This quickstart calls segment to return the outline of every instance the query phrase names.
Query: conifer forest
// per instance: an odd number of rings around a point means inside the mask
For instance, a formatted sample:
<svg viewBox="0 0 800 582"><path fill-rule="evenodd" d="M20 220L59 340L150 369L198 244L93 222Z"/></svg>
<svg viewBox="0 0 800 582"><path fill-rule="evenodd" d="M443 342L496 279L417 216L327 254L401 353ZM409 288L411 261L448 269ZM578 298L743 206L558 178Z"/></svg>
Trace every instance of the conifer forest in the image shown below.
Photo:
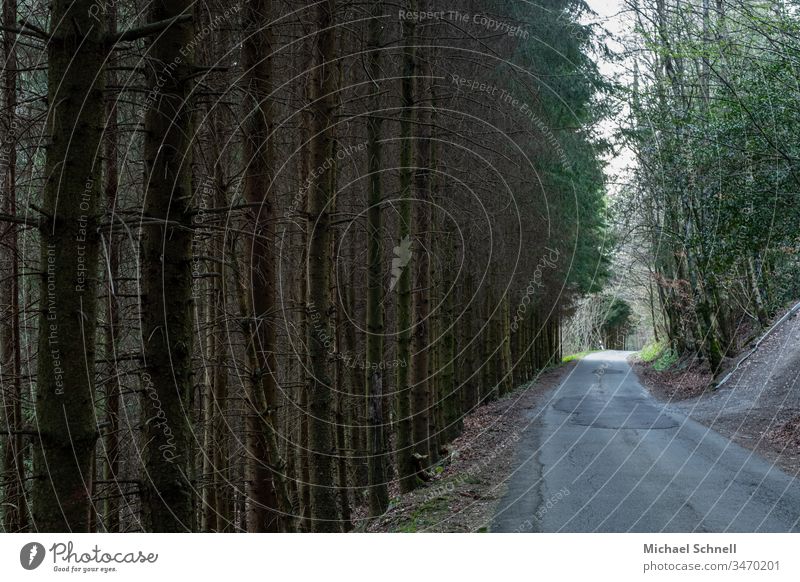
<svg viewBox="0 0 800 582"><path fill-rule="evenodd" d="M544 511L522 515L497 486L514 488L521 471L531 471L516 452L535 430L545 468L548 446L566 439L594 465L630 466L563 432L546 414L560 414L582 427L670 429L658 414L646 420L644 400L612 416L592 390L622 373L668 399L698 396L756 380L738 380L750 351L791 323L800 295L800 108L800 3L795 0L308 0L1 0L0 199L0 532L247 532L526 531L533 514L539 531L635 530L612 506L592 506L603 521L581 521L593 497L573 484ZM766 428L800 451L800 396L792 389ZM543 503L561 487L544 474L525 473L525 483L546 483ZM508 423L528 409L551 411L512 430ZM795 346L765 357L800 367ZM449 519L478 507L485 512L465 526ZM610 478L606 488L630 494L639 485ZM783 494L798 512L799 488L794 480ZM751 526L796 531L798 520ZM584 372L579 397L562 391ZM537 385L562 386L551 401ZM441 503L452 487L461 505Z"/></svg>

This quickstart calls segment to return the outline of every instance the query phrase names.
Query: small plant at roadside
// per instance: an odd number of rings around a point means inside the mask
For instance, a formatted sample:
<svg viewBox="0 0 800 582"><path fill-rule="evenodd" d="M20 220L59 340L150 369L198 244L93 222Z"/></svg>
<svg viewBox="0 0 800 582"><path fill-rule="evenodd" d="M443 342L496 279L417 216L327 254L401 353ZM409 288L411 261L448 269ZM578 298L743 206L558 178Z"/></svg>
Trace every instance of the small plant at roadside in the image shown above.
<svg viewBox="0 0 800 582"><path fill-rule="evenodd" d="M661 372L670 368L678 361L678 354L672 348L668 348L663 350L657 359L653 362L653 368L657 371Z"/></svg>
<svg viewBox="0 0 800 582"><path fill-rule="evenodd" d="M659 358L666 347L665 343L653 341L654 342L649 343L642 348L638 355L640 361L649 363Z"/></svg>

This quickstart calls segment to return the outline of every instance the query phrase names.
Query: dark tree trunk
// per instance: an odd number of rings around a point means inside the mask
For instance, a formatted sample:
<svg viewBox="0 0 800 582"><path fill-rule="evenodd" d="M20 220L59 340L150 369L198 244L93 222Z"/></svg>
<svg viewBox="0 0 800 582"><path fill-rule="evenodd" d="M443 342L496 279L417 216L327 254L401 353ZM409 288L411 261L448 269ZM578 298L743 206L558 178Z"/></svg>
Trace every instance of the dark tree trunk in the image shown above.
<svg viewBox="0 0 800 582"><path fill-rule="evenodd" d="M22 410L21 354L20 337L19 294L18 225L10 221L0 227L0 240L4 248L0 270L0 310L3 319L0 340L0 368L5 376L0 381L4 391L2 395L3 409L1 418L8 433L0 436L5 439L3 451L3 470L0 474L0 479L3 483L4 513L3 530L10 533L23 531L27 528L28 512L24 493L25 473L25 460L21 430L23 425ZM17 37L10 29L16 26L17 0L3 0L3 24L6 28L3 38L4 60L3 83L3 120L2 151L0 157L3 203L3 212L16 217L17 124L16 119L17 95L17 66L16 47Z"/></svg>
<svg viewBox="0 0 800 582"><path fill-rule="evenodd" d="M42 532L87 531L90 524L90 497L92 489L94 448L97 438L94 395L95 340L97 313L97 276L99 251L98 214L102 197L100 145L105 116L103 99L105 50L102 35L105 29L90 17L91 0L56 1L51 4L51 20L58 28L48 44L48 104L47 132L50 136L45 169L44 210L48 220L41 230L41 314L39 320L39 349L36 406L39 441L34 447L33 517L37 530Z"/></svg>
<svg viewBox="0 0 800 582"><path fill-rule="evenodd" d="M368 276L366 358L368 468L369 511L371 516L381 515L388 508L387 461L383 406L384 394L384 373L383 369L384 347L383 271L382 222L382 181L381 120L379 115L370 115L367 121L367 144L369 187L367 218L367 266ZM380 110L379 95L380 79L384 74L381 69L382 10L383 1L373 2L373 12L369 24L369 51L368 59L369 73L374 82L369 87L371 94L369 101L371 110Z"/></svg>
<svg viewBox="0 0 800 582"><path fill-rule="evenodd" d="M117 294L117 281L120 259L119 238L111 228L107 245L106 300L105 357L108 362L108 379L105 387L106 407L106 424L104 441L105 453L105 463L103 467L103 479L107 482L103 513L103 524L106 532L120 532L120 488L114 484L118 478L120 461L119 442L119 414L121 389L119 371L117 365L119 322L119 302ZM103 180L103 187L107 206L110 212L114 212L117 204L118 184L119 177L117 151L118 129L117 92L108 92L106 99L106 128L104 136L104 147L105 169ZM117 14L115 5L109 5L106 22L109 30L116 30ZM115 85L116 75L113 71L108 74L109 85ZM117 61L116 57L112 54L109 60L109 66L113 67Z"/></svg>
<svg viewBox="0 0 800 582"><path fill-rule="evenodd" d="M413 272L415 276L413 300L414 315L413 328L412 393L414 424L413 439L416 455L429 457L430 439L432 433L427 425L425 417L436 409L430 406L427 412L420 404L430 402L429 395L435 391L433 377L438 377L438 368L432 373L430 366L430 336L431 255L433 246L431 231L432 215L431 168L431 105L429 79L430 67L426 59L419 59L412 74L417 77L416 98L416 131L414 142L416 148L414 166L414 258ZM450 326L451 321L443 321L443 326ZM449 289L445 287L441 291L448 294Z"/></svg>
<svg viewBox="0 0 800 582"><path fill-rule="evenodd" d="M398 244L393 261L392 281L397 292L397 322L398 340L397 357L398 361L396 394L397 406L397 462L401 489L407 492L417 485L416 468L428 454L422 450L427 444L427 397L423 390L413 390L411 377L412 305L412 256L411 240L413 161L413 138L412 134L416 60L415 37L415 26L412 19L404 19L403 24L403 69L401 96L400 191L400 202ZM408 0L409 11L415 11L416 0ZM415 462L415 452L419 457Z"/></svg>
<svg viewBox="0 0 800 582"><path fill-rule="evenodd" d="M275 532L287 529L289 523L281 516L290 510L280 504L277 489L285 489L279 468L283 466L279 451L273 448L276 444L274 412L277 406L275 313L276 258L273 251L275 234L274 230L275 208L272 179L273 140L269 137L272 130L272 105L269 96L272 79L272 36L269 24L273 14L271 0L248 0L245 6L244 19L243 65L245 85L244 102L244 155L245 161L244 194L248 203L255 204L249 253L250 267L250 285L254 322L250 340L255 346L258 368L252 372L256 378L251 388L260 394L251 394L248 399L250 410L247 429L249 518L248 529L253 532Z"/></svg>
<svg viewBox="0 0 800 582"><path fill-rule="evenodd" d="M334 389L329 364L329 344L332 337L331 324L332 303L329 290L332 267L330 259L330 219L334 177L330 160L335 160L334 143L332 136L335 112L336 67L334 61L336 53L335 40L335 0L324 0L318 4L314 49L316 61L311 73L311 164L313 168L328 168L313 180L308 189L307 208L308 249L307 264L307 295L309 371L306 387L308 394L308 432L311 509L311 527L314 532L339 532L339 513L333 483L333 461L335 453L332 426L332 393Z"/></svg>
<svg viewBox="0 0 800 582"><path fill-rule="evenodd" d="M146 450L142 500L145 529L157 532L180 532L192 529L194 517L192 509L192 487L186 474L191 461L190 449L191 421L190 400L193 387L191 366L193 329L191 244L192 240L191 206L192 194L192 144L193 126L191 105L193 53L188 48L194 36L192 22L183 21L174 23L151 43L148 53L152 63L148 70L149 86L158 96L149 106L145 119L145 196L142 260L142 338L145 347L143 412L147 421L145 427ZM191 9L192 3L187 0L157 0L150 5L150 21L158 21L175 17Z"/></svg>

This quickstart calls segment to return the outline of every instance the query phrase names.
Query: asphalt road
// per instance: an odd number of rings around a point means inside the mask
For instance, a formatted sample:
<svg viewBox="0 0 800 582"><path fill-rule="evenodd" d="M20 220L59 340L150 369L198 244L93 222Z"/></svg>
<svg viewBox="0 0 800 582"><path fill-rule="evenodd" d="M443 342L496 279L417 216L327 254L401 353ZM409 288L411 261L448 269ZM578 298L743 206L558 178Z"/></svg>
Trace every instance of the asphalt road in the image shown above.
<svg viewBox="0 0 800 582"><path fill-rule="evenodd" d="M530 411L531 424L520 437L514 471L505 497L501 501L490 530L498 532L775 532L800 531L800 479L788 475L768 461L655 400L641 385L625 359L630 353L609 351L592 354L580 362L560 386L550 392L539 409Z"/></svg>

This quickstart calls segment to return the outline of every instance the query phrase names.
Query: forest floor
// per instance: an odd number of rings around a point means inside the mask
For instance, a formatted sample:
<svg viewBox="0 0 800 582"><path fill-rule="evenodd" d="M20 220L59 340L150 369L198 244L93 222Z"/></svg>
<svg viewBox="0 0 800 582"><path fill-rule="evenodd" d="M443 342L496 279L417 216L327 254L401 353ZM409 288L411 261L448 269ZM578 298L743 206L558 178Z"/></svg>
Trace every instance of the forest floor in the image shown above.
<svg viewBox="0 0 800 582"><path fill-rule="evenodd" d="M368 532L486 532L495 512L495 508L505 492L507 478L511 474L516 445L530 422L526 412L538 406L541 396L560 383L573 367L575 363L567 363L544 371L538 378L496 401L480 407L464 418L464 430L461 436L448 446L449 457L433 472L437 474L424 486L412 492L400 495L396 488L388 512L365 527Z"/></svg>
<svg viewBox="0 0 800 582"><path fill-rule="evenodd" d="M769 335L752 355L741 363L738 370L718 389L711 390L711 374L707 369L695 364L678 365L661 372L656 371L652 366L632 358L632 364L642 383L658 398L684 414L777 464L790 475L800 474L800 365L800 317L794 316L781 324ZM729 370L751 350L747 348L730 364Z"/></svg>

